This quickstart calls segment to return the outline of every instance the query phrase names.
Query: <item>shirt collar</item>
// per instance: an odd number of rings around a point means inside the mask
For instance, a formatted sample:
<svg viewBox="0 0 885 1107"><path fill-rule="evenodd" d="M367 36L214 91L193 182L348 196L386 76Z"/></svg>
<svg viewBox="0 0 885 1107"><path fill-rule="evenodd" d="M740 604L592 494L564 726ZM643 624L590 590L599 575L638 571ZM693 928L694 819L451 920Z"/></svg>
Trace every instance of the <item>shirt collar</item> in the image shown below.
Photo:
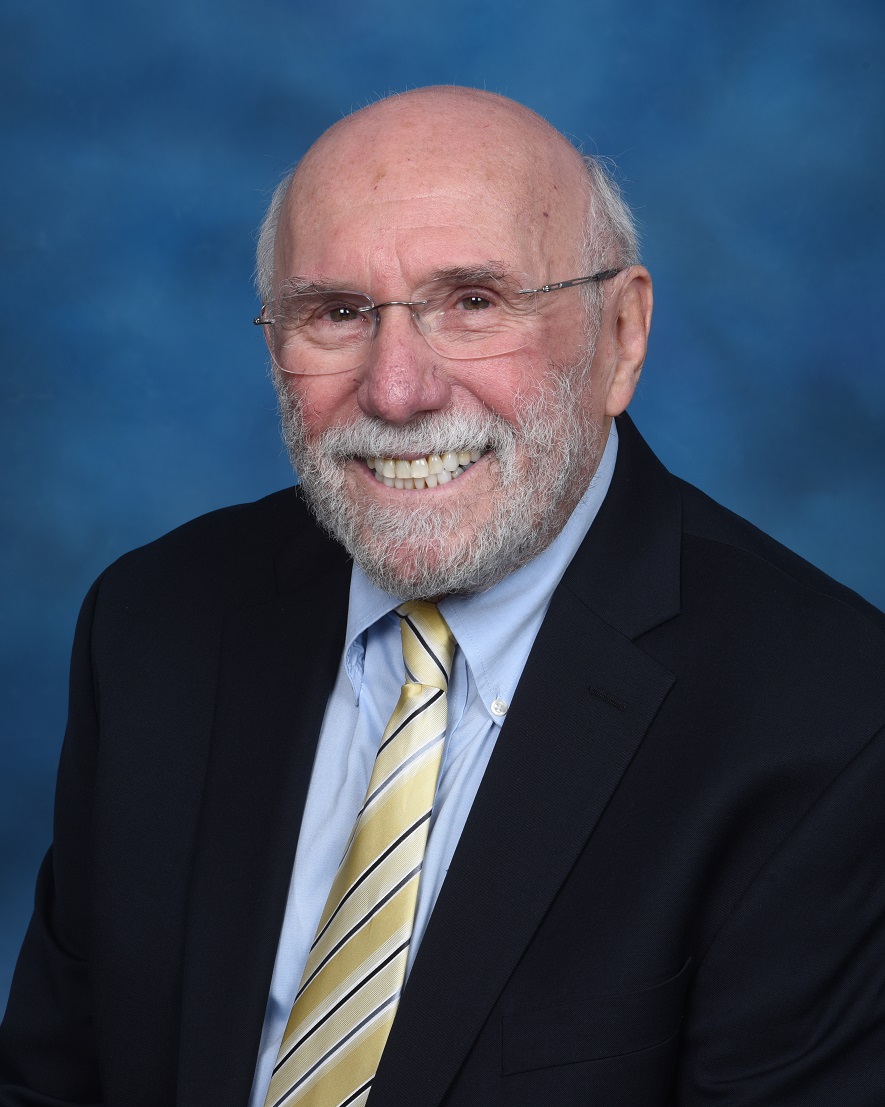
<svg viewBox="0 0 885 1107"><path fill-rule="evenodd" d="M463 596L447 596L438 604L463 653L480 696L495 723L503 722L503 716L490 711L494 701L510 704L530 650L558 583L587 533L605 497L613 475L617 453L617 431L613 420L603 455L587 489L556 539L539 555L484 592ZM366 630L389 613L402 601L377 588L356 564L352 570L344 662L358 703L362 681Z"/></svg>

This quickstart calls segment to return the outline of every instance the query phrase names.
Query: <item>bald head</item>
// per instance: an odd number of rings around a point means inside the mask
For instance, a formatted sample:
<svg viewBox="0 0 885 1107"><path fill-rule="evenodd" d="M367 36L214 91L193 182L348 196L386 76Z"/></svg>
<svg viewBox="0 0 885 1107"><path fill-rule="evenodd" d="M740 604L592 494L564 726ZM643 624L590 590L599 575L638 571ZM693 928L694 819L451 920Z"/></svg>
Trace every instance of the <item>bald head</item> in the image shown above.
<svg viewBox="0 0 885 1107"><path fill-rule="evenodd" d="M515 178L528 197L546 197L552 205L560 196L582 192L586 176L580 155L561 134L530 110L504 97L470 88L433 87L397 95L371 105L332 126L310 149L293 177L293 193L309 197L311 186L328 184L329 173L350 173L361 166L371 188L384 190L386 178L395 167L400 179L448 168L452 174L467 175L495 194L507 178Z"/></svg>
<svg viewBox="0 0 885 1107"><path fill-rule="evenodd" d="M347 132L366 126L372 129L396 125L401 121L411 121L411 126L419 126L424 118L450 119L453 124L459 124L465 133L474 129L490 134L497 128L512 127L527 134L533 131L543 140L571 149L570 143L539 115L520 103L498 94L470 87L442 85L420 88L401 93L396 93L360 109L331 126L315 143L312 151L341 132Z"/></svg>
<svg viewBox="0 0 885 1107"><path fill-rule="evenodd" d="M281 257L296 234L303 242L320 216L339 218L342 226L365 201L377 211L389 204L391 227L397 222L393 208L405 198L443 199L448 219L460 212L464 225L469 227L484 207L507 207L516 230L532 238L532 251L540 263L548 254L554 239L560 248L568 237L573 267L631 264L636 260L636 237L629 213L599 163L585 158L553 127L531 110L505 97L475 89L441 85L398 94L368 106L333 125L310 148L295 171L278 188L262 228L258 249L257 282L264 301L272 297L275 277L291 275L288 259ZM282 224L286 231L282 245L276 233Z"/></svg>

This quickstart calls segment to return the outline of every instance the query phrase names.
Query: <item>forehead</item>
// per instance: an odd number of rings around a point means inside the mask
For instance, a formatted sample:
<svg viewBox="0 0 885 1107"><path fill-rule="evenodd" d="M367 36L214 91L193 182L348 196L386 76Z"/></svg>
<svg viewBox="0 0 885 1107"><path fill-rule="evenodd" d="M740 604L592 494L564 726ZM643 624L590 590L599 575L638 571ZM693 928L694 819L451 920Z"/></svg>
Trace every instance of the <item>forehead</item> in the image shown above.
<svg viewBox="0 0 885 1107"><path fill-rule="evenodd" d="M550 276L549 269L575 263L580 253L585 196L582 173L563 172L561 161L538 136L486 121L458 133L456 121L448 120L448 130L436 130L432 127L399 125L389 130L361 127L322 140L300 166L281 216L277 245L276 270L282 276L340 275L342 279L413 284L441 266L488 264L493 260L508 271L536 278Z"/></svg>

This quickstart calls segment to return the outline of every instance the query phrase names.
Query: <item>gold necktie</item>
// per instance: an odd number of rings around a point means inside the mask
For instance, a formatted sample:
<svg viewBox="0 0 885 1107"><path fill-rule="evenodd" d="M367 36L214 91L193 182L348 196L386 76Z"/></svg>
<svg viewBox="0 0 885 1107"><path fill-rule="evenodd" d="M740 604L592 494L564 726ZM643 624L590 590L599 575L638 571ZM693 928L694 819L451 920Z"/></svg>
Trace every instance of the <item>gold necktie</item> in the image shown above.
<svg viewBox="0 0 885 1107"><path fill-rule="evenodd" d="M367 1098L394 1017L404 981L421 871L446 732L448 680L456 641L434 604L415 600L396 609L400 617L406 683L380 743L367 793L325 906L284 1035L264 1107L362 1107Z"/></svg>

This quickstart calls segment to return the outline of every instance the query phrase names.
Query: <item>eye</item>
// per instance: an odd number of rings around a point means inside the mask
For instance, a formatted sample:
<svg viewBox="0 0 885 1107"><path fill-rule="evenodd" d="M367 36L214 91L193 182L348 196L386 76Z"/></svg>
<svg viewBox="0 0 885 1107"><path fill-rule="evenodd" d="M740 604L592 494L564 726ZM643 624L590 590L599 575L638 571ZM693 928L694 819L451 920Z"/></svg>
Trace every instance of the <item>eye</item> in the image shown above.
<svg viewBox="0 0 885 1107"><path fill-rule="evenodd" d="M316 316L320 322L335 325L346 324L364 320L365 312L360 312L357 307L350 303L339 301L326 301L319 306Z"/></svg>
<svg viewBox="0 0 885 1107"><path fill-rule="evenodd" d="M460 297L457 302L457 306L466 311L481 311L492 307L493 305L490 299L476 291Z"/></svg>

